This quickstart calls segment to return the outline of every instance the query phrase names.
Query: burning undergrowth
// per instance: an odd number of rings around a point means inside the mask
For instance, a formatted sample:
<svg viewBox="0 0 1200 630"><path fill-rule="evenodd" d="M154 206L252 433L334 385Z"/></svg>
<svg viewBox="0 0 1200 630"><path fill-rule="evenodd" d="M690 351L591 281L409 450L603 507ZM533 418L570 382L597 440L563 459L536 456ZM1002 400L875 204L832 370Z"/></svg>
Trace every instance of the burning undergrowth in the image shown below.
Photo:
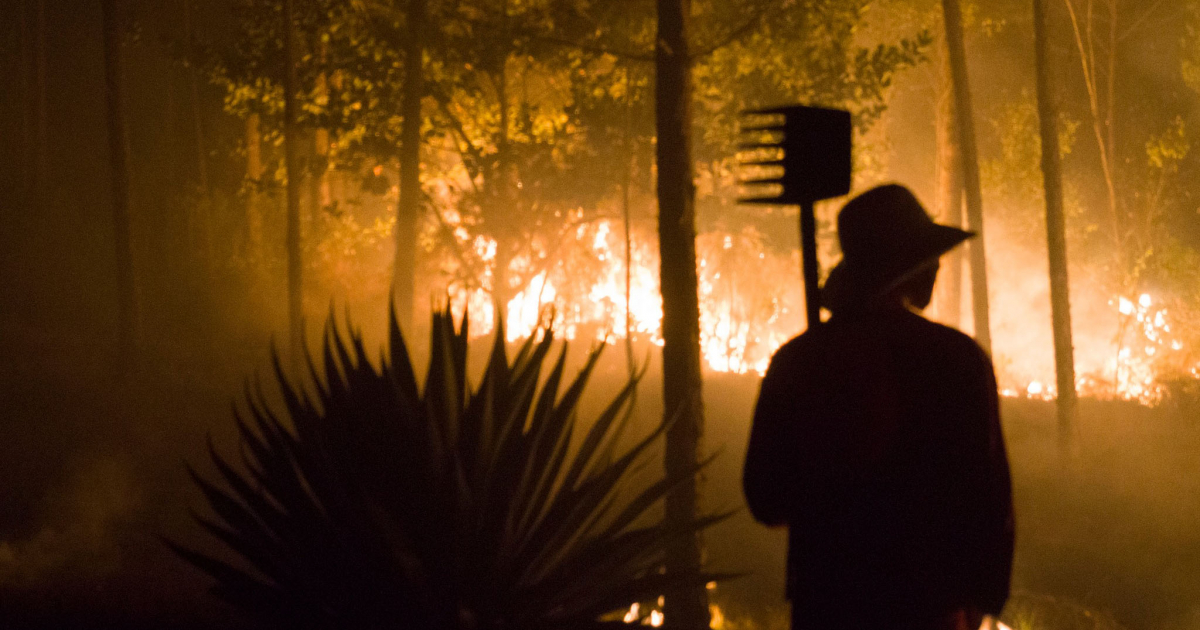
<svg viewBox="0 0 1200 630"><path fill-rule="evenodd" d="M531 267L535 257L539 271L517 289L505 308L510 340L528 334L548 316L567 338L622 342L629 336L633 341L660 344L661 301L657 284L658 257L650 234L636 229L629 240L631 266L626 290L626 248L621 221L603 218L580 223L559 246L559 260L549 261L544 253L514 260L514 266ZM713 372L764 373L773 351L803 329L803 296L797 252L779 248L758 228L746 227L737 232L713 231L701 234L697 240L702 352L706 367ZM1200 378L1200 357L1176 309L1181 300L1145 291L1121 296L1084 269L1072 283L1077 389L1082 396L1153 404L1188 390L1187 384ZM1050 399L1056 396L1044 251L997 226L996 235L989 238L994 353L1001 390L1008 397ZM478 282L450 282L452 302L458 309L468 305L476 335L491 331L490 270ZM487 238L474 239L482 253L490 250ZM970 294L967 286L962 310L969 316ZM933 306L934 318L946 310Z"/></svg>

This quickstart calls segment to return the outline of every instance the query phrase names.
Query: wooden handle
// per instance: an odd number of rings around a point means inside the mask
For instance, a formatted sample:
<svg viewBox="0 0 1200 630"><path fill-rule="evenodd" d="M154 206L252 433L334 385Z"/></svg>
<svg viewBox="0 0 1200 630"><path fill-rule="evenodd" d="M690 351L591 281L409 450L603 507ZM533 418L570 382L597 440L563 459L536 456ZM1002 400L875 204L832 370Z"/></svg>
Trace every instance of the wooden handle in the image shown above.
<svg viewBox="0 0 1200 630"><path fill-rule="evenodd" d="M800 241L802 261L802 267L805 289L807 324L808 329L813 329L820 325L820 307L819 264L817 255L816 234L816 224L814 202L808 201L802 203L800 207Z"/></svg>

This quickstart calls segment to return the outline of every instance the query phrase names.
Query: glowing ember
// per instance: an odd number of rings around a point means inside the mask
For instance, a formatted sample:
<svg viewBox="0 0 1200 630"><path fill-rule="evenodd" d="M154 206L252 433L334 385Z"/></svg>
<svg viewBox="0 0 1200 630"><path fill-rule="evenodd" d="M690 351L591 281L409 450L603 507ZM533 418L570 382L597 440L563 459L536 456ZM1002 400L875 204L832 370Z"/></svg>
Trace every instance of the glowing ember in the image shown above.
<svg viewBox="0 0 1200 630"><path fill-rule="evenodd" d="M1151 404L1160 400L1165 392L1158 378L1165 372L1178 371L1179 363L1183 358L1184 343L1172 334L1169 311L1164 307L1155 307L1156 301L1150 294L1143 293L1134 300L1124 297L1116 298L1117 308L1122 317L1117 340L1118 348L1114 358L1109 360L1107 370L1111 375L1111 396Z"/></svg>
<svg viewBox="0 0 1200 630"><path fill-rule="evenodd" d="M640 619L639 611L640 607L639 603L634 602L631 606L630 609L623 618L624 623L637 623Z"/></svg>
<svg viewBox="0 0 1200 630"><path fill-rule="evenodd" d="M651 611L649 615L643 618L640 613L640 604L635 602L625 614L622 619L625 624L638 624L659 627L663 625L665 617L661 611L656 609ZM709 607L710 615L710 622L709 627L713 630L722 630L725 626L725 617L719 606L711 603ZM662 606L663 598L659 597L658 607ZM710 591L714 587L709 586Z"/></svg>
<svg viewBox="0 0 1200 630"><path fill-rule="evenodd" d="M713 630L722 630L725 625L725 620L722 610L716 605L710 605L709 609L710 611L710 628Z"/></svg>

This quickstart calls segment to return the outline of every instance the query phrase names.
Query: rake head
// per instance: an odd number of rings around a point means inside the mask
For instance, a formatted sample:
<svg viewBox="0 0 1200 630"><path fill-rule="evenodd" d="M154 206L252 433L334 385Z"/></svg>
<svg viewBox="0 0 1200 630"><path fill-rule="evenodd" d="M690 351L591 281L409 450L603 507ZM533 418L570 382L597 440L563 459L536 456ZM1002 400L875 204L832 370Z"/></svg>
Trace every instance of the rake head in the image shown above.
<svg viewBox="0 0 1200 630"><path fill-rule="evenodd" d="M742 202L778 205L800 205L847 194L851 184L851 117L847 111L796 105L792 106L744 111L742 116L771 121L742 125L742 141L739 145L740 165L744 172L752 169L760 175L740 180L738 184L767 193L738 199ZM769 194L772 189L778 194Z"/></svg>

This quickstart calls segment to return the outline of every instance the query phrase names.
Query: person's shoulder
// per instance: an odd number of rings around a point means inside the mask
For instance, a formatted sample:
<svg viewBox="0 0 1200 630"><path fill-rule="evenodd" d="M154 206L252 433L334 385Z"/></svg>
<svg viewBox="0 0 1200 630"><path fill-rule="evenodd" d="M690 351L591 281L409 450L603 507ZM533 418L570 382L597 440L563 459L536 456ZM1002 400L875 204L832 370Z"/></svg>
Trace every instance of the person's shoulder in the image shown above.
<svg viewBox="0 0 1200 630"><path fill-rule="evenodd" d="M984 365L991 366L991 358L972 337L955 328L936 322L915 314L905 320L916 329L917 333L922 340L928 340L938 352L961 360L964 365Z"/></svg>
<svg viewBox="0 0 1200 630"><path fill-rule="evenodd" d="M787 341L776 350L775 356L800 356L813 351L817 344L819 338L828 333L828 323L818 328L807 330Z"/></svg>
<svg viewBox="0 0 1200 630"><path fill-rule="evenodd" d="M770 363L771 368L777 369L785 366L789 366L804 362L807 358L812 356L821 329L808 330L792 338L776 349L772 356Z"/></svg>

